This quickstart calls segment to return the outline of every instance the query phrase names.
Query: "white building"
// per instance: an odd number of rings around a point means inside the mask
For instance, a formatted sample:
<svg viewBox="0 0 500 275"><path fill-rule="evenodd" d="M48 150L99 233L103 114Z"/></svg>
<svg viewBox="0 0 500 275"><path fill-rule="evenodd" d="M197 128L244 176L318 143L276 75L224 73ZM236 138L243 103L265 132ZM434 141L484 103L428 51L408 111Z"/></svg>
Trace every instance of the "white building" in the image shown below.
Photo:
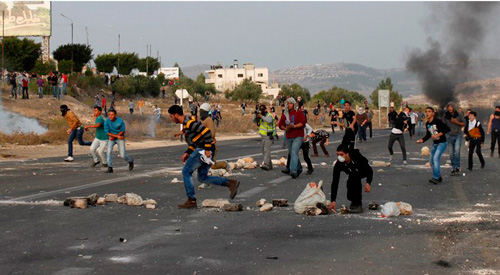
<svg viewBox="0 0 500 275"><path fill-rule="evenodd" d="M223 92L230 91L234 90L236 86L240 84L244 79L248 79L256 84L260 85L263 91L268 88L269 82L269 73L267 68L255 68L254 63L248 63L244 64L242 68L238 67L238 63L236 59L232 67L228 68L220 66L212 66L212 69L206 72L208 76L205 81L206 84L213 84L216 89Z"/></svg>

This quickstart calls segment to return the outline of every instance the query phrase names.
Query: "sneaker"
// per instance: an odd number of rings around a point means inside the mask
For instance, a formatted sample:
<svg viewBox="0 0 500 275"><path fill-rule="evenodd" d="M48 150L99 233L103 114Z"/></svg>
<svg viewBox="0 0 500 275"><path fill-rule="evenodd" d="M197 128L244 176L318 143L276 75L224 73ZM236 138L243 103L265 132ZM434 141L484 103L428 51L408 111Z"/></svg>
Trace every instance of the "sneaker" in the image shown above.
<svg viewBox="0 0 500 275"><path fill-rule="evenodd" d="M112 167L108 167L106 171L104 172L107 173L113 173L113 168Z"/></svg>
<svg viewBox="0 0 500 275"><path fill-rule="evenodd" d="M129 171L132 171L134 167L134 162L133 161L129 163Z"/></svg>
<svg viewBox="0 0 500 275"><path fill-rule="evenodd" d="M69 156L63 160L66 162L73 162L74 160L74 158L70 156Z"/></svg>
<svg viewBox="0 0 500 275"><path fill-rule="evenodd" d="M199 189L208 189L212 188L212 185L210 184L203 183L199 185L198 188Z"/></svg>
<svg viewBox="0 0 500 275"><path fill-rule="evenodd" d="M408 164L406 160L404 160L403 163L405 165L407 165Z"/></svg>
<svg viewBox="0 0 500 275"><path fill-rule="evenodd" d="M188 209L197 208L197 204L196 199L194 199L188 198L185 203L181 204L178 205L178 208L183 209Z"/></svg>
<svg viewBox="0 0 500 275"><path fill-rule="evenodd" d="M285 174L290 175L290 170L286 169L285 170L281 170L281 172Z"/></svg>
<svg viewBox="0 0 500 275"><path fill-rule="evenodd" d="M314 169L312 169L308 170L305 174L307 175L311 175L313 173Z"/></svg>
<svg viewBox="0 0 500 275"><path fill-rule="evenodd" d="M96 161L98 162L91 162L93 163L89 166L93 168L94 167L99 164L100 164L100 161Z"/></svg>
<svg viewBox="0 0 500 275"><path fill-rule="evenodd" d="M236 180L232 179L234 180L229 180L229 183L228 181L227 186L230 190L230 199L234 199L234 198L237 194L238 189L240 182Z"/></svg>
<svg viewBox="0 0 500 275"><path fill-rule="evenodd" d="M361 213L363 212L362 203L352 203L352 201L349 207L349 213L353 213L356 214Z"/></svg>
<svg viewBox="0 0 500 275"><path fill-rule="evenodd" d="M482 163L481 165L481 169L484 169L485 167L485 163Z"/></svg>
<svg viewBox="0 0 500 275"><path fill-rule="evenodd" d="M262 164L261 169L268 171L271 170L269 167L270 166L264 165L263 166Z"/></svg>
<svg viewBox="0 0 500 275"><path fill-rule="evenodd" d="M450 176L454 176L458 175L459 172L455 169L453 171L452 169Z"/></svg>
<svg viewBox="0 0 500 275"><path fill-rule="evenodd" d="M436 186L439 182L438 179L431 178L429 181L429 182L435 184Z"/></svg>
<svg viewBox="0 0 500 275"><path fill-rule="evenodd" d="M390 155L389 162L392 162L393 160L393 155Z"/></svg>
<svg viewBox="0 0 500 275"><path fill-rule="evenodd" d="M296 173L292 173L290 174L292 178L292 179L296 179L299 175Z"/></svg>

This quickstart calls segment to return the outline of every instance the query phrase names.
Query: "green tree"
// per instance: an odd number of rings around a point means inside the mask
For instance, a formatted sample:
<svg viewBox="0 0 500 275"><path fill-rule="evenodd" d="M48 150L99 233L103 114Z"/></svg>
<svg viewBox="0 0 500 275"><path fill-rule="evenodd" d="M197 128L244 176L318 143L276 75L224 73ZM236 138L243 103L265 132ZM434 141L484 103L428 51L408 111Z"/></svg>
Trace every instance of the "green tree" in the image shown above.
<svg viewBox="0 0 500 275"><path fill-rule="evenodd" d="M279 94L286 97L287 96L293 97L295 100L299 96L301 96L304 103L310 100L311 99L311 95L308 89L302 87L298 84L294 83L295 84L287 85L283 85Z"/></svg>
<svg viewBox="0 0 500 275"><path fill-rule="evenodd" d="M160 68L160 64L157 58L147 57L145 58L143 58L139 59L138 68L141 72L148 72L149 75L151 75L157 70ZM147 65L147 71L146 69L146 63Z"/></svg>
<svg viewBox="0 0 500 275"><path fill-rule="evenodd" d="M33 71L35 73L39 75L47 75L52 71L56 71L56 67L54 62L52 61L45 63L40 59L38 59L35 64Z"/></svg>
<svg viewBox="0 0 500 275"><path fill-rule="evenodd" d="M7 37L3 39L4 43L4 47L5 65L7 70L12 71L31 71L35 66L36 62L39 58L41 54L41 43L35 43L33 40L25 38L23 39L19 39L15 37Z"/></svg>
<svg viewBox="0 0 500 275"><path fill-rule="evenodd" d="M129 53L126 52L118 54L117 53L116 57L119 58L119 66L118 73L123 75L127 75L130 74L131 70L135 68L138 68L139 64L139 58L137 53ZM115 66L118 68L117 64Z"/></svg>
<svg viewBox="0 0 500 275"><path fill-rule="evenodd" d="M103 54L99 55L94 59L94 63L95 63L97 68L100 72L111 73L113 69L113 68L117 63L117 59L115 55L111 53L107 54Z"/></svg>
<svg viewBox="0 0 500 275"><path fill-rule="evenodd" d="M366 98L359 93L355 91L351 91L335 86L330 89L326 91L321 91L313 96L314 101L326 102L330 102L337 103L343 98L353 104L362 104Z"/></svg>
<svg viewBox="0 0 500 275"><path fill-rule="evenodd" d="M144 96L144 97L148 96L157 97L160 92L160 84L156 79L149 77L139 75L134 77L125 77L121 78L113 83L111 87L112 91L126 97L134 97L138 95Z"/></svg>
<svg viewBox="0 0 500 275"><path fill-rule="evenodd" d="M179 77L184 77L184 76L183 72L181 68L176 61L173 66L174 67L180 68L179 69Z"/></svg>
<svg viewBox="0 0 500 275"><path fill-rule="evenodd" d="M236 87L233 92L230 93L230 97L234 100L245 100L258 101L262 93L262 89L261 86L254 83L248 79L244 79L243 82Z"/></svg>
<svg viewBox="0 0 500 275"><path fill-rule="evenodd" d="M390 78L386 78L385 82L383 78L377 87L372 93L370 96L373 105L377 108L379 107L378 100L378 96L379 90L389 90L389 93L390 101L395 103L395 106L399 106L403 99L402 95L397 92L398 91L393 91L393 87L392 82Z"/></svg>
<svg viewBox="0 0 500 275"><path fill-rule="evenodd" d="M157 75L157 79L161 86L165 86L166 85L166 81L165 74L163 73L161 73Z"/></svg>
<svg viewBox="0 0 500 275"><path fill-rule="evenodd" d="M205 84L205 77L203 73L201 73L197 76L196 81L196 82L201 84Z"/></svg>
<svg viewBox="0 0 500 275"><path fill-rule="evenodd" d="M81 71L82 67L89 62L92 58L92 51L93 51L91 47L84 44L65 44L67 45L62 45L57 48L53 53L54 58L58 61L67 60L71 60L71 53L73 47L73 61L74 66L73 71Z"/></svg>
<svg viewBox="0 0 500 275"><path fill-rule="evenodd" d="M63 73L67 74L71 73L72 61L70 60L61 60L58 64L58 71Z"/></svg>

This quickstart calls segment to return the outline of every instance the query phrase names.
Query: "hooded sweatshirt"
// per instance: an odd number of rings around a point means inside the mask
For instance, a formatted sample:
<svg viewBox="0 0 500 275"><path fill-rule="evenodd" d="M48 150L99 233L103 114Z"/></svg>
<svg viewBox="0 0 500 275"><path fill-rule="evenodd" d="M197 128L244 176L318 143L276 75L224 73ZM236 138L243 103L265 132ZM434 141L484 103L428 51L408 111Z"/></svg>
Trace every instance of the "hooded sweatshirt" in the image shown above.
<svg viewBox="0 0 500 275"><path fill-rule="evenodd" d="M457 112L454 103L450 102L447 106L452 106L454 110L451 114L448 110L444 115L444 122L450 129L450 131L446 134L453 136L454 136L458 135L462 133L462 127L451 122L451 118L455 118L458 122L463 123L465 123L465 119L462 115Z"/></svg>
<svg viewBox="0 0 500 275"><path fill-rule="evenodd" d="M336 201L338 188L340 177L341 172L345 173L350 177L357 177L360 181L362 178L366 178L366 182L371 185L373 178L373 171L370 165L368 160L360 153L358 149L353 149L355 150L350 150L349 154L351 158L351 162L348 163L346 162L335 161L334 165L333 174L333 178L331 188L331 201Z"/></svg>

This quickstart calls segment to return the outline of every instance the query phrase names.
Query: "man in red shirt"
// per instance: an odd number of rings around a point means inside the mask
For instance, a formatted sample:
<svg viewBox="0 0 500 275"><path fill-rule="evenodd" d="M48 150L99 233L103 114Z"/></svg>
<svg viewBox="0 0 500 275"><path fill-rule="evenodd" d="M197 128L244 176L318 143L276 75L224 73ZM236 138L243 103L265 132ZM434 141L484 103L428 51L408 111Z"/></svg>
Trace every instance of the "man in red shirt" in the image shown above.
<svg viewBox="0 0 500 275"><path fill-rule="evenodd" d="M290 171L283 171L287 174L290 173L291 177L294 179L298 177L302 171L302 167L299 158L299 150L302 144L304 136L304 129L306 122L304 114L299 110L297 110L297 102L291 97L286 100L286 109L283 113L279 122L279 128L286 131L287 146L288 148L290 159Z"/></svg>
<svg viewBox="0 0 500 275"><path fill-rule="evenodd" d="M102 99L101 104L102 108L104 111L106 118L107 116L107 112L106 99L104 94L101 95Z"/></svg>
<svg viewBox="0 0 500 275"><path fill-rule="evenodd" d="M67 87L68 79L66 74L62 74L63 82L63 87L64 95L65 95L69 94L67 92Z"/></svg>

